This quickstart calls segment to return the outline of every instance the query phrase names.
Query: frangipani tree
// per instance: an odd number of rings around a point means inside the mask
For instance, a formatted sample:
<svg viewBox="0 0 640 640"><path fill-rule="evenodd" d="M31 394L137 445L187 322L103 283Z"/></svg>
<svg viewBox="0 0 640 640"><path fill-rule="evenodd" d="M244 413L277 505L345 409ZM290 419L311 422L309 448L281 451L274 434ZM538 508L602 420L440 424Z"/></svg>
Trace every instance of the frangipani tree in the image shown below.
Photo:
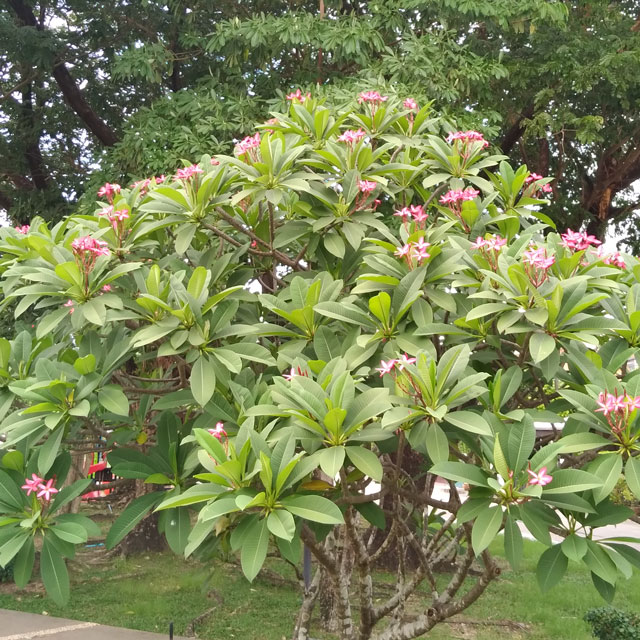
<svg viewBox="0 0 640 640"><path fill-rule="evenodd" d="M44 584L55 600L64 600L70 590L64 560L92 533L93 523L79 514L61 514L60 506L84 492L90 481L81 480L62 489L69 464L68 443L107 439L110 465L118 476L143 480L154 489L132 500L106 537L111 548L154 509L172 550L189 555L216 544L238 552L247 579L256 578L271 548L297 567L304 543L316 560L293 635L306 640L320 586L333 596L339 638L399 640L417 637L472 604L501 572L487 548L501 534L509 563L517 567L522 546L522 525L546 546L537 570L541 587L548 590L562 578L570 558L587 564L598 592L610 599L619 580L640 565L640 553L619 539L597 540L593 532L634 515L608 498L621 474L640 498L639 424L640 378L633 364L640 341L640 262L631 256L607 255L588 234L554 229L542 211L549 180L510 165L476 131L454 132L443 139L427 108L368 90L339 112L299 92L291 94L289 112L278 114L237 145L235 157L203 157L200 162L126 188L105 184L94 216L71 216L51 228L36 217L28 228L1 230L3 296L17 301L16 316L33 307L41 316L33 331L0 343L1 406L4 455L0 472L0 565L15 560L19 585L30 580L37 550ZM389 597L376 597L376 560L393 546L398 558L395 588ZM408 598L418 590L432 602L422 611L405 615ZM553 432L537 438L535 422L554 424ZM436 568L453 560L454 571L442 577Z"/></svg>

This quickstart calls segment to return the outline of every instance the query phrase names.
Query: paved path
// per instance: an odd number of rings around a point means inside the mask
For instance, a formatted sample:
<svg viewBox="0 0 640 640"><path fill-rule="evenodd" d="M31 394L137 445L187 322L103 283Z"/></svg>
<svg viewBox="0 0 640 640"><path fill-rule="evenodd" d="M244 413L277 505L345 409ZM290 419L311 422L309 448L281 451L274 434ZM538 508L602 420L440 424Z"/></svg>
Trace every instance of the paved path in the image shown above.
<svg viewBox="0 0 640 640"><path fill-rule="evenodd" d="M0 640L30 640L34 639L53 640L168 640L169 636L168 629L165 635L99 625L95 623L75 621L52 617L0 609ZM173 640L186 640L175 635Z"/></svg>

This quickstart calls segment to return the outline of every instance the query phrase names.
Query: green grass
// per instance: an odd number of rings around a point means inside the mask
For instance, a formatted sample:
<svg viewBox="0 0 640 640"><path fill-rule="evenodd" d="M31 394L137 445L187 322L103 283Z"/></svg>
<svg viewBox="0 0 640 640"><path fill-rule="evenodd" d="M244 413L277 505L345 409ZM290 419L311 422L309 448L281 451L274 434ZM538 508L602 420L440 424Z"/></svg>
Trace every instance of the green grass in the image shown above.
<svg viewBox="0 0 640 640"><path fill-rule="evenodd" d="M91 566L81 562L93 552L88 551L72 565L73 586L71 602L63 607L56 606L37 587L17 592L15 588L0 585L0 608L14 609L106 624L166 633L170 619L174 621L177 634L184 634L190 621L209 609L215 608L196 628L200 638L207 640L238 638L245 640L278 640L289 637L300 601L299 593L292 586L277 584L268 577L259 576L251 585L241 576L239 567L218 562L213 567L206 567L194 561L187 562L171 554L147 554ZM570 572L557 587L547 594L540 594L535 577L535 560L543 547L537 543L525 541L525 554L522 570L514 574L501 559L504 569L502 575L476 604L463 613L456 624L442 624L427 637L437 640L467 639L490 640L501 638L528 640L587 640L591 637L582 617L589 608L601 606L602 602L592 585L587 571L578 565L570 566ZM640 575L635 575L631 580L620 585L613 605L633 612L640 610ZM491 623L507 620L528 625L524 630ZM272 568L278 568L289 581L293 578L290 571L273 562ZM499 555L500 545L498 541L493 550ZM412 609L420 605L417 600L412 602Z"/></svg>

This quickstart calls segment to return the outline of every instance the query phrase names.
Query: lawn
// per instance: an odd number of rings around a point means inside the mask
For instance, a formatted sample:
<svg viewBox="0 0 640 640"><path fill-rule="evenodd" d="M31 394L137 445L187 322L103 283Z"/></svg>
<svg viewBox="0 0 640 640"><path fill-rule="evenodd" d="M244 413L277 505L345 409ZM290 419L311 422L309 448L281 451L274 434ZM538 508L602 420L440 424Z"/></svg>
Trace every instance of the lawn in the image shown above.
<svg viewBox="0 0 640 640"><path fill-rule="evenodd" d="M71 565L73 580L72 599L66 607L59 607L46 598L38 584L19 592L11 585L0 585L0 608L15 609L144 630L166 632L170 620L174 621L177 634L187 634L191 622L205 612L209 613L194 627L199 637L206 640L237 638L245 640L278 640L289 637L300 600L298 592L289 581L294 580L291 572L274 560L270 567L285 578L281 584L275 573L260 575L251 586L243 578L238 567L220 562L209 568L192 560L187 562L169 553L140 555L126 559L106 561L100 548L86 551ZM572 566L570 573L556 588L546 595L540 594L535 578L535 560L542 547L538 543L525 541L525 557L522 570L515 574L506 565L499 580L491 586L484 596L453 623L442 625L427 637L439 640L461 638L479 640L506 638L529 640L586 640L591 637L587 626L582 620L585 610L603 604L590 581L588 572L578 565ZM640 611L640 575L636 575L621 586L613 604L619 608ZM501 544L497 543L494 550L498 555ZM314 634L327 639L332 636Z"/></svg>

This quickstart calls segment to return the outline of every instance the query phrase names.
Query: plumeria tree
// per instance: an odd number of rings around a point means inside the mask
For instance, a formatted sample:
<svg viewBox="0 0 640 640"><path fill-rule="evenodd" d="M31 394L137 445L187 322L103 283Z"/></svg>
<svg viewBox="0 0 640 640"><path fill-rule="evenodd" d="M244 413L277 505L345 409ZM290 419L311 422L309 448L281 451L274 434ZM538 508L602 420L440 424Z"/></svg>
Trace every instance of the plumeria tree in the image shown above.
<svg viewBox="0 0 640 640"><path fill-rule="evenodd" d="M557 230L543 212L551 180L511 166L477 131L448 132L411 98L399 99L368 89L338 111L301 92L292 92L287 113L275 113L255 134L237 143L234 156L206 156L169 176L153 177L130 186L103 185L94 215L74 215L51 227L36 217L28 228L1 229L1 283L6 303L17 301L16 316L33 307L40 316L33 330L0 342L3 453L0 479L0 565L15 560L19 585L30 580L37 552L44 585L55 600L64 601L70 589L64 561L93 531L91 520L59 508L88 489L89 479L66 483L70 447L105 445L114 474L146 484L111 527L106 545L113 548L151 511L174 552L204 555L216 546L239 554L243 574L254 581L271 549L299 570L304 545L314 560L292 637L307 640L319 591L333 598L336 634L343 640L400 640L418 637L472 604L501 573L488 547L500 536L509 562L517 568L525 529L546 547L537 566L540 587L550 589L563 577L570 559L585 563L600 594L611 600L618 581L640 565L640 553L620 539L599 537L598 528L628 519L634 512L608 499L621 474L640 498L640 380L635 359L640 339L640 264L636 258L601 251L598 240L581 231ZM397 556L394 589L382 597L376 589L376 561L391 547ZM417 592L427 604L418 612L409 600Z"/></svg>

